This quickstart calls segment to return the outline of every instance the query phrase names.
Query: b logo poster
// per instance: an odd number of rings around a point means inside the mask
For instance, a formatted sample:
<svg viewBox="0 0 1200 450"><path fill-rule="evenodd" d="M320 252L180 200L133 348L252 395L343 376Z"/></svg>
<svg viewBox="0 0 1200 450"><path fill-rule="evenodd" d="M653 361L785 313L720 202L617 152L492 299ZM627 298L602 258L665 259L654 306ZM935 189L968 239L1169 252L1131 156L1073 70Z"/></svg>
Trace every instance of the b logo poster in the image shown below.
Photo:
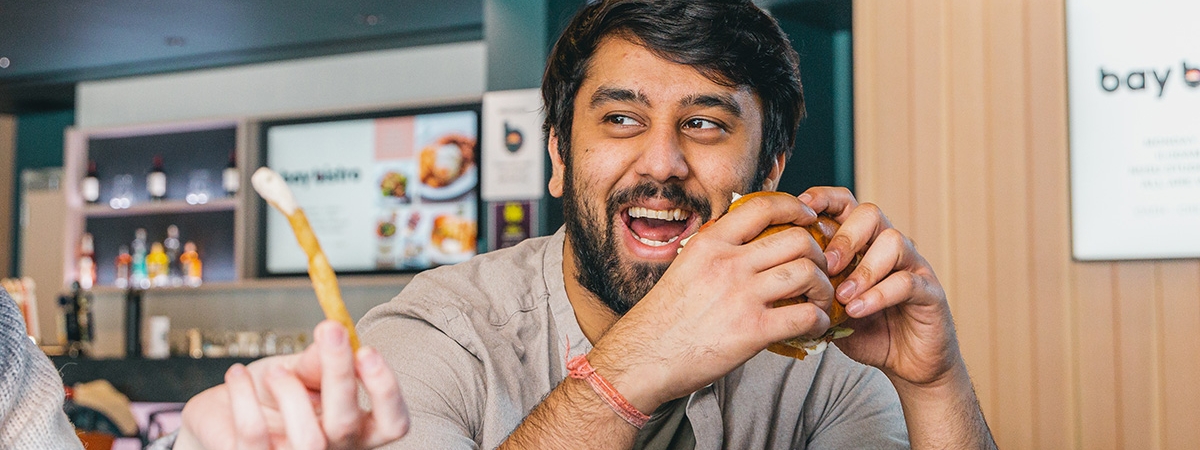
<svg viewBox="0 0 1200 450"><path fill-rule="evenodd" d="M1110 260L1200 257L1200 40L1196 36L1195 18L1200 16L1200 2L1189 0L1154 0L1138 2L1103 0L1067 0L1067 23L1072 229L1073 255L1078 260Z"/></svg>

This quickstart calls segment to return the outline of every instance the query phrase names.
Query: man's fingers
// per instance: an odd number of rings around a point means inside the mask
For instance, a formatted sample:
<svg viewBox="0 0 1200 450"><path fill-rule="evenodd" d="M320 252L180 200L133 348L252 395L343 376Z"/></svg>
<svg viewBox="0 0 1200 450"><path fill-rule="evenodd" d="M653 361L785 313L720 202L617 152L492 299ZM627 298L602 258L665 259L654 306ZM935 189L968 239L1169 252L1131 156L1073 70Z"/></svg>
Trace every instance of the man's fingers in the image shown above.
<svg viewBox="0 0 1200 450"><path fill-rule="evenodd" d="M314 391L320 390L322 386L322 353L319 345L310 345L298 355L292 355L296 359L289 365L283 366L290 369L307 389Z"/></svg>
<svg viewBox="0 0 1200 450"><path fill-rule="evenodd" d="M855 318L862 318L913 299L923 300L935 298L926 294L930 292L930 281L910 271L900 271L892 274L850 302L846 307L847 314Z"/></svg>
<svg viewBox="0 0 1200 450"><path fill-rule="evenodd" d="M816 241L812 237L807 230L801 227L793 227L771 235L745 245L748 251L746 259L746 263L752 272L760 272L796 259L805 258L809 259L824 270L826 263L825 257Z"/></svg>
<svg viewBox="0 0 1200 450"><path fill-rule="evenodd" d="M834 298L834 290L828 278L819 266L809 259L798 259L772 268L755 275L755 291L764 297L775 299L802 298L806 299L824 310L829 307Z"/></svg>
<svg viewBox="0 0 1200 450"><path fill-rule="evenodd" d="M857 201L849 190L843 187L825 187L821 186L808 189L797 198L818 213L823 213L834 218L837 222L844 222L848 216L858 205Z"/></svg>
<svg viewBox="0 0 1200 450"><path fill-rule="evenodd" d="M368 448L380 446L398 439L406 434L409 428L409 415L394 373L387 365L378 351L365 346L357 352L357 370L371 404L371 412L363 431L362 446Z"/></svg>
<svg viewBox="0 0 1200 450"><path fill-rule="evenodd" d="M320 323L315 331L317 349L320 354L321 376L320 382L322 427L331 448L349 447L356 442L361 431L361 413L357 400L357 383L355 377L354 356L350 347L348 331L338 322L327 320Z"/></svg>
<svg viewBox="0 0 1200 450"><path fill-rule="evenodd" d="M891 229L891 224L878 207L870 202L859 206L850 213L830 241L825 250L825 255L828 262L829 273L838 274L848 265L855 255L873 242L884 230Z"/></svg>
<svg viewBox="0 0 1200 450"><path fill-rule="evenodd" d="M912 256L911 245L905 236L896 230L889 228L880 233L868 250L863 256L855 270L842 282L837 291L837 298L845 304L894 272L908 266Z"/></svg>
<svg viewBox="0 0 1200 450"><path fill-rule="evenodd" d="M235 440L238 450L265 449L269 447L269 434L253 382L247 369L242 364L235 364L225 373L225 379L235 434Z"/></svg>
<svg viewBox="0 0 1200 450"><path fill-rule="evenodd" d="M283 419L289 443L293 449L321 449L326 447L326 441L317 419L308 391L298 378L281 367L275 366L268 371L268 379L266 385L280 407L279 412Z"/></svg>
<svg viewBox="0 0 1200 450"><path fill-rule="evenodd" d="M769 339L769 342L775 342L800 336L818 336L822 334L828 329L830 320L827 314L819 307L812 303L805 302L771 309L765 312L761 324L761 331L763 336Z"/></svg>
<svg viewBox="0 0 1200 450"><path fill-rule="evenodd" d="M750 241L771 224L791 223L805 225L813 222L816 218L816 214L808 207L791 196L782 195L758 196L747 200L737 208L716 222L704 234L710 234L725 242L740 244Z"/></svg>

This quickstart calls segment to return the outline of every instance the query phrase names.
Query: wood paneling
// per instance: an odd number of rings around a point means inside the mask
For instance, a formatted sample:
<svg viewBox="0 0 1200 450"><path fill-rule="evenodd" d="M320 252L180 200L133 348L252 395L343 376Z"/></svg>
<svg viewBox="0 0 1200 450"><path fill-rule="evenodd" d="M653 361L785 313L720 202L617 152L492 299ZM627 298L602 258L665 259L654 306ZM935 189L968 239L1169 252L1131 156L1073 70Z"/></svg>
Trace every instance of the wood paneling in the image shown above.
<svg viewBox="0 0 1200 450"><path fill-rule="evenodd" d="M859 0L854 7L856 158L857 193L861 201L878 203L934 265L951 301L962 347L989 423L1002 448L1193 448L1200 439L1200 382L1200 260L1075 263L1070 254L1064 5L1060 0Z"/></svg>

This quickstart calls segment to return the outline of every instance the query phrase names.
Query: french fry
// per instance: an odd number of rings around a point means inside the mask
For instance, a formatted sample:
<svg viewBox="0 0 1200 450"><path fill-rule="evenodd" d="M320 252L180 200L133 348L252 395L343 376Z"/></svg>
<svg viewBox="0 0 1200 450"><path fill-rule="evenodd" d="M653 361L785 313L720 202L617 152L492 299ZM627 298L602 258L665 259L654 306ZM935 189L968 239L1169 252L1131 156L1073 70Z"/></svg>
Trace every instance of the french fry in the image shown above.
<svg viewBox="0 0 1200 450"><path fill-rule="evenodd" d="M348 330L349 338L353 350L357 351L359 343L353 322L342 299L335 274L312 229L303 210L298 207L292 194L286 183L278 174L266 167L261 167L254 173L251 180L254 188L266 201L286 216L296 236L298 243L308 256L308 273L318 300L326 318L339 322Z"/></svg>

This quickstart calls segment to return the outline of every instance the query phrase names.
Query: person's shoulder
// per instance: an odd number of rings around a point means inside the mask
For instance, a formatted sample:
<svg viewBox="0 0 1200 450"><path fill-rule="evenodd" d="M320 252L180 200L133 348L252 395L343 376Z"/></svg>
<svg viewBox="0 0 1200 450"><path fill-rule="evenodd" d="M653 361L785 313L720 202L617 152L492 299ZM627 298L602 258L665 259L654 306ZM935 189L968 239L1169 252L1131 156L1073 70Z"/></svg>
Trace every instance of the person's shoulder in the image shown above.
<svg viewBox="0 0 1200 450"><path fill-rule="evenodd" d="M389 318L404 317L421 319L439 328L446 322L462 316L506 316L515 311L531 309L538 300L544 301L549 294L544 279L544 262L546 251L552 251L554 236L528 239L513 247L481 254L459 264L442 266L419 273L390 301L375 307L358 323L358 328L364 331Z"/></svg>

